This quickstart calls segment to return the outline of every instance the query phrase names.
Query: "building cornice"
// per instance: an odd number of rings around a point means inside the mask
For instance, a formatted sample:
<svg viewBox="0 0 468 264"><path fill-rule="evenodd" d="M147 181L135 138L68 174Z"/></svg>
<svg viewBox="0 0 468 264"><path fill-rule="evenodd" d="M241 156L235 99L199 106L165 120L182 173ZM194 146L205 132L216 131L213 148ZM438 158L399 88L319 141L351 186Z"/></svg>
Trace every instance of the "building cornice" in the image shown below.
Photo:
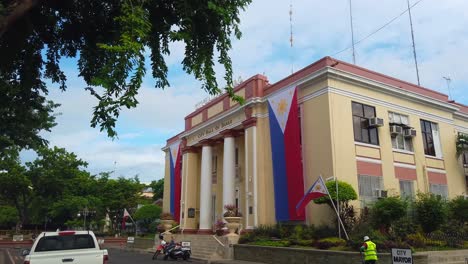
<svg viewBox="0 0 468 264"><path fill-rule="evenodd" d="M328 72L330 75L330 77L335 79L340 80L357 85L363 85L367 88L380 92L406 99L412 101L414 101L435 107L446 111L455 112L459 110L459 107L453 105L447 102L442 101L431 97L407 90L394 86L380 82L367 78L348 72L334 68L328 67Z"/></svg>

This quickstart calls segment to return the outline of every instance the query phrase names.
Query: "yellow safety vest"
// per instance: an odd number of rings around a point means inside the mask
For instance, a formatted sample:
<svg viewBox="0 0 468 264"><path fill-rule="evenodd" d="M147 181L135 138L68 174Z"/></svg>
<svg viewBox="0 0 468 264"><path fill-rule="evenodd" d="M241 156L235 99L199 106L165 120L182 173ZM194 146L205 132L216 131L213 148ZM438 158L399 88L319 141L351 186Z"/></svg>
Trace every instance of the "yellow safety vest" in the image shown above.
<svg viewBox="0 0 468 264"><path fill-rule="evenodd" d="M371 241L367 241L364 243L368 246L367 247L364 252L364 256L366 261L369 260L378 260L376 248L376 244Z"/></svg>

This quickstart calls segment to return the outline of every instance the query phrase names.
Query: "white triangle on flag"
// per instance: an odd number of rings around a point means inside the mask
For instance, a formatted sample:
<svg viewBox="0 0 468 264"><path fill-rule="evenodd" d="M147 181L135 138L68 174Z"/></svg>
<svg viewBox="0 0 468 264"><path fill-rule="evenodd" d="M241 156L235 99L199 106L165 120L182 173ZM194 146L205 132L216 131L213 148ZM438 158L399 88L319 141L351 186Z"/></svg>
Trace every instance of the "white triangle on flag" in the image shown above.
<svg viewBox="0 0 468 264"><path fill-rule="evenodd" d="M272 109L280 127L284 134L285 127L288 120L289 114L291 107L292 100L294 93L295 89L294 85L279 92L268 98L268 101Z"/></svg>
<svg viewBox="0 0 468 264"><path fill-rule="evenodd" d="M181 141L179 140L175 142L176 143L171 144L169 148L171 157L174 164L175 164L177 157L178 157L179 147Z"/></svg>
<svg viewBox="0 0 468 264"><path fill-rule="evenodd" d="M126 209L127 208L124 208L124 212L123 217L126 218L124 217L129 217L130 215Z"/></svg>

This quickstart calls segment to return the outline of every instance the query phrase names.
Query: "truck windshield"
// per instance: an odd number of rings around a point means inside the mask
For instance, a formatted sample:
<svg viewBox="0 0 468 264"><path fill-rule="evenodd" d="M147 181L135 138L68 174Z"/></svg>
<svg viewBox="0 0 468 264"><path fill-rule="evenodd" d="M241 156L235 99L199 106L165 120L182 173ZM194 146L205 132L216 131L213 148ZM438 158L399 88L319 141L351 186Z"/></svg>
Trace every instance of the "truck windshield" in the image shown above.
<svg viewBox="0 0 468 264"><path fill-rule="evenodd" d="M91 235L85 234L80 235L62 236L49 236L41 237L35 249L35 252L53 251L78 249L95 248L95 244L93 239Z"/></svg>

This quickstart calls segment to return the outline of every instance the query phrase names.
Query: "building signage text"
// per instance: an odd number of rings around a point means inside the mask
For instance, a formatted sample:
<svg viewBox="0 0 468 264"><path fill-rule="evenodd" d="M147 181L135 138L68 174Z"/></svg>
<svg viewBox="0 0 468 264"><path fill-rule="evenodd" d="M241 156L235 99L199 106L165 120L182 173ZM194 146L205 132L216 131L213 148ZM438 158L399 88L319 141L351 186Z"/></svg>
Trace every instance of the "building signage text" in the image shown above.
<svg viewBox="0 0 468 264"><path fill-rule="evenodd" d="M199 139L205 136L215 132L232 124L234 120L230 119L225 121L224 121L217 124L209 128L208 128L197 134L196 138Z"/></svg>
<svg viewBox="0 0 468 264"><path fill-rule="evenodd" d="M404 249L392 248L392 254L391 252L392 258L392 263L395 264L401 264L403 263L408 264L412 264L413 262L412 256L411 249Z"/></svg>

